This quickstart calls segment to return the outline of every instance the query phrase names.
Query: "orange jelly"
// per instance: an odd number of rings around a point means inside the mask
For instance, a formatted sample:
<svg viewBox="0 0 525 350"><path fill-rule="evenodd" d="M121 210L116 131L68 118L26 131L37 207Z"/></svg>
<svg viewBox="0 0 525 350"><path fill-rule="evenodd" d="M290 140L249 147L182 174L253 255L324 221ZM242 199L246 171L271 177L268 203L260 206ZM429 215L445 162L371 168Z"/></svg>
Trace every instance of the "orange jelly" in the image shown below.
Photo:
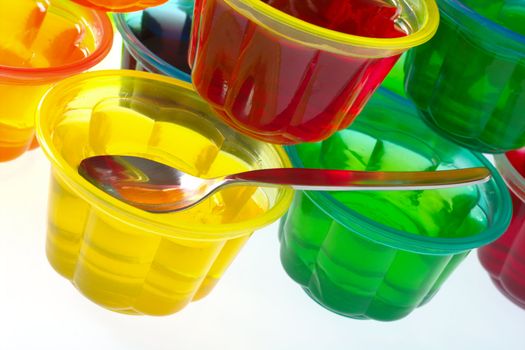
<svg viewBox="0 0 525 350"><path fill-rule="evenodd" d="M33 136L34 113L42 96L52 83L67 76L86 70L101 60L109 51L112 40L111 25L107 17L96 12L63 2L52 1L21 0L2 3L3 10L0 14L0 94L2 98L2 108L0 112L0 162L16 158L27 150L38 146Z"/></svg>

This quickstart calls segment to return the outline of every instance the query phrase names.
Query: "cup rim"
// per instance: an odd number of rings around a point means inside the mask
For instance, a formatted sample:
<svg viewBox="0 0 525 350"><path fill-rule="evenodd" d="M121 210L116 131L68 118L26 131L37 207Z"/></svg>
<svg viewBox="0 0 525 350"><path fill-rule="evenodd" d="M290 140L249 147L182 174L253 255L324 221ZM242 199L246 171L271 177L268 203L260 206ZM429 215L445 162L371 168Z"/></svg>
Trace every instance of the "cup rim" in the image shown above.
<svg viewBox="0 0 525 350"><path fill-rule="evenodd" d="M115 25L122 37L125 47L134 58L139 61L145 61L157 69L162 74L186 81L187 82L191 82L191 75L170 64L146 47L137 37L130 28L126 21L125 17L135 14L142 11L137 12L123 13L113 13L112 15L115 20Z"/></svg>
<svg viewBox="0 0 525 350"><path fill-rule="evenodd" d="M77 18L82 18L81 11L92 12L94 18L100 22L101 26L100 36L101 41L97 48L89 55L80 60L75 62L57 66L36 68L32 67L20 67L0 65L0 76L6 77L16 80L27 80L31 81L40 80L53 80L60 77L72 75L89 69L104 59L111 49L113 42L113 28L109 17L103 12L87 8L77 4L52 1L50 6L69 12Z"/></svg>
<svg viewBox="0 0 525 350"><path fill-rule="evenodd" d="M35 115L36 123L35 127L37 138L43 151L51 163L53 169L70 188L78 196L100 211L139 229L153 234L180 239L208 241L231 239L247 235L256 230L266 226L279 219L287 210L293 197L292 188L282 187L274 205L261 215L238 223L197 225L177 221L173 224L168 224L152 220L155 215L164 215L147 212L124 203L94 186L85 179L71 166L67 162L56 149L51 137L51 133L45 131L48 127L46 114L42 117L42 111L57 105L53 102L60 101L61 92L82 82L108 77L125 77L166 83L187 90L195 91L191 84L172 78L152 73L129 70L105 70L84 73L69 77L51 87L46 93L40 102ZM291 163L284 149L277 145L270 145L276 152L285 167L290 167Z"/></svg>
<svg viewBox="0 0 525 350"><path fill-rule="evenodd" d="M473 236L453 238L423 236L392 228L387 225L379 223L345 206L331 196L330 192L320 192L304 191L305 195L325 214L342 225L350 229L355 233L368 240L397 249L423 254L434 255L445 255L456 254L480 247L493 241L503 234L510 222L512 210L510 195L502 178L490 161L480 153L468 150L470 154L484 166L488 168L492 175L491 181L495 181L496 196L500 197L499 205L496 214L492 219L490 227L482 232ZM376 93L385 95L390 98L394 99L396 103L406 106L412 106L408 100L384 88L380 88ZM287 146L286 149L294 166L299 167L305 167L298 154L296 146ZM363 230L355 231L356 226ZM485 184L475 186L487 186ZM351 222L352 227L348 227Z"/></svg>
<svg viewBox="0 0 525 350"><path fill-rule="evenodd" d="M511 192L519 198L523 202L525 202L525 178L518 172L514 166L510 161L506 154L495 154L494 157L496 167L500 172L504 180Z"/></svg>
<svg viewBox="0 0 525 350"><path fill-rule="evenodd" d="M439 7L443 14L459 25L463 27L469 22L474 22L476 29L483 28L483 32L491 32L492 34L496 34L504 38L504 40L513 40L525 45L525 36L505 27L489 18L484 16L459 0L436 0L440 6ZM450 15L447 11L452 11L454 17L450 17ZM466 27L470 29L471 31L471 27Z"/></svg>
<svg viewBox="0 0 525 350"><path fill-rule="evenodd" d="M415 32L405 36L397 38L379 38L367 37L343 33L315 25L292 16L275 8L260 0L222 0L237 11L268 30L277 33L270 25L263 23L269 21L275 21L304 34L319 37L329 42L333 42L337 45L350 45L354 47L361 47L367 49L376 49L388 51L404 51L410 48L424 43L429 40L434 35L437 30L439 22L439 11L437 5L434 0L418 0L424 5L425 9L426 17L420 28ZM327 45L321 44L319 45L324 47Z"/></svg>

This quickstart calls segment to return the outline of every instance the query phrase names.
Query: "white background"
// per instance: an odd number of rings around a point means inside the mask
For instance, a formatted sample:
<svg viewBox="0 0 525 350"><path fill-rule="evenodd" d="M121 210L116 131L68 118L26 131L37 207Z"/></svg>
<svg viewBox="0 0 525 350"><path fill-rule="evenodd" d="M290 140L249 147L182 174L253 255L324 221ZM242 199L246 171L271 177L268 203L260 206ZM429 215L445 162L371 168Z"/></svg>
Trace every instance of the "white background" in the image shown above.
<svg viewBox="0 0 525 350"><path fill-rule="evenodd" d="M105 310L87 300L66 280L53 271L45 257L45 231L49 166L41 151L35 150L14 161L0 164L0 349L73 349L77 350L122 349L193 349L273 349L409 349L525 349L525 312L504 298L492 284L473 252L444 285L432 301L402 320L388 323L352 320L331 313L317 305L286 275L280 264L276 224L256 233L239 255L213 292L203 300L193 303L177 314L161 318L123 315ZM97 68L119 68L120 42L117 38L115 47L109 58Z"/></svg>

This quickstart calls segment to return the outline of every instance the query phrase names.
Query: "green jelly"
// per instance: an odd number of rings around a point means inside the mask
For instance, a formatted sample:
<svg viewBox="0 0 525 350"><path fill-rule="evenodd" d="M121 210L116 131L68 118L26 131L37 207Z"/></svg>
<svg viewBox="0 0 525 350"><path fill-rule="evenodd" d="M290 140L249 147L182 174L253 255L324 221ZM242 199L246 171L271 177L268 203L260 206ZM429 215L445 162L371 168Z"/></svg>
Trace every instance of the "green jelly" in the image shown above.
<svg viewBox="0 0 525 350"><path fill-rule="evenodd" d="M511 203L505 184L489 162L481 155L463 148L433 132L418 117L416 108L405 99L385 89L379 89L352 126L319 143L303 144L286 148L295 166L375 171L432 171L459 168L485 166L493 171L493 178L486 184L443 190L406 191L297 192L289 212L280 224L281 261L288 275L303 287L312 298L327 309L342 315L359 319L394 320L404 317L417 307L427 302L437 291L445 280L471 250L495 240L503 233L510 221Z"/></svg>
<svg viewBox="0 0 525 350"><path fill-rule="evenodd" d="M390 90L391 91L396 93L401 96L406 97L404 86L404 64L406 57L406 53L404 53L399 59L385 78L381 86Z"/></svg>
<svg viewBox="0 0 525 350"><path fill-rule="evenodd" d="M427 43L409 51L405 63L405 85L407 96L414 101L424 118L434 129L463 146L480 152L499 153L525 146L525 24L525 8L523 0L437 0L440 11L441 21L436 35Z"/></svg>

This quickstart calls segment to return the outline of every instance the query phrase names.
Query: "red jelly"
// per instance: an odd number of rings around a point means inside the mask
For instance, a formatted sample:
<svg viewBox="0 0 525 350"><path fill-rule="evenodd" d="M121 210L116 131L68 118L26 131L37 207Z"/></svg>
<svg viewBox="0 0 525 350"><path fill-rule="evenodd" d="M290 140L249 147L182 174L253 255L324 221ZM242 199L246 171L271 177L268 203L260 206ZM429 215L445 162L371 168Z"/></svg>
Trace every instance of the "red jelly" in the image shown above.
<svg viewBox="0 0 525 350"><path fill-rule="evenodd" d="M513 204L513 215L511 223L504 235L496 241L478 250L478 255L481 262L484 267L489 273L494 283L503 294L512 301L523 308L525 308L525 149L509 152L504 155L495 155L496 165L506 181L511 193Z"/></svg>
<svg viewBox="0 0 525 350"><path fill-rule="evenodd" d="M190 62L193 68L192 79L199 94L210 103L225 121L238 130L255 138L273 143L288 144L318 141L326 138L338 130L346 128L354 119L398 59L400 54L408 48L394 50L377 46L377 39L400 38L410 33L411 23L400 21L401 9L380 0L259 0L274 8L261 4L255 6L252 1L196 0ZM275 24L270 26L262 24L254 14L261 5L267 11L280 14L271 19ZM352 35L357 44L349 44L347 34ZM345 38L334 44L338 35Z"/></svg>

